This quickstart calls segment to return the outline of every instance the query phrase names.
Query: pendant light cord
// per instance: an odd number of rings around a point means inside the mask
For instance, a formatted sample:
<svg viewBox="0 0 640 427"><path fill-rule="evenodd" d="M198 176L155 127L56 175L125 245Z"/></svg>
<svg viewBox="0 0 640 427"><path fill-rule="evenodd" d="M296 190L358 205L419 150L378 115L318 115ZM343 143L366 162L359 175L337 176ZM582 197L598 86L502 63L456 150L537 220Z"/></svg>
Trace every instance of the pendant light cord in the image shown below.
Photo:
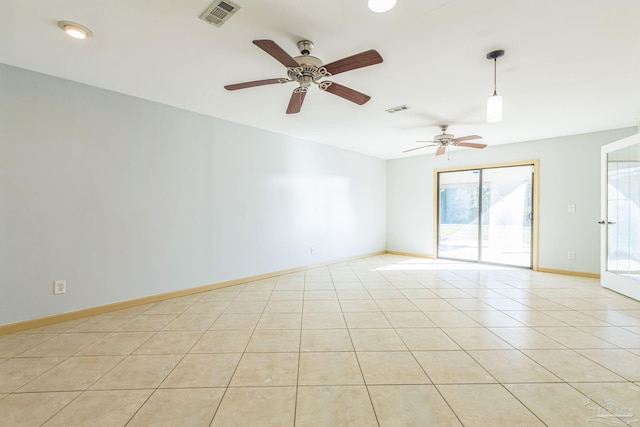
<svg viewBox="0 0 640 427"><path fill-rule="evenodd" d="M497 78L497 58L494 58L494 91L493 96L497 96L497 82L496 84Z"/></svg>

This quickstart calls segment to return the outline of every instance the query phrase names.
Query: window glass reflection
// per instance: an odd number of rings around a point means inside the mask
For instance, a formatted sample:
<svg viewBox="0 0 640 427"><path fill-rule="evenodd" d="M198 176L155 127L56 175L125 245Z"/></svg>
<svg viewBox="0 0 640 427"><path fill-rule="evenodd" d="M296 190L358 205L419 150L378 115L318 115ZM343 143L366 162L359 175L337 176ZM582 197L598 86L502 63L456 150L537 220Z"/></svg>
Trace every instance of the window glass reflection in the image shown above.
<svg viewBox="0 0 640 427"><path fill-rule="evenodd" d="M635 145L610 153L607 158L608 168L608 237L607 241L608 251L607 267L608 271L640 281L640 145Z"/></svg>

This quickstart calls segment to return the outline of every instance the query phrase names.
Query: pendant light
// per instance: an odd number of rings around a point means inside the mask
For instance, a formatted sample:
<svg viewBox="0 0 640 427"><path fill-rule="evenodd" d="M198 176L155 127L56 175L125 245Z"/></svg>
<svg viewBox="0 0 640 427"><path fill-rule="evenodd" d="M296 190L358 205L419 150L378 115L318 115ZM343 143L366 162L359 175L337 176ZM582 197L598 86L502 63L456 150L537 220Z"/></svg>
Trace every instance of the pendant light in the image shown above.
<svg viewBox="0 0 640 427"><path fill-rule="evenodd" d="M504 50L497 50L491 52L486 55L487 59L494 61L494 90L493 95L488 98L487 103L487 122L498 122L502 120L502 96L498 96L497 92L496 79L497 59L503 56L505 52Z"/></svg>
<svg viewBox="0 0 640 427"><path fill-rule="evenodd" d="M368 6L370 10L374 12L381 13L386 12L392 9L396 4L396 0L368 0Z"/></svg>

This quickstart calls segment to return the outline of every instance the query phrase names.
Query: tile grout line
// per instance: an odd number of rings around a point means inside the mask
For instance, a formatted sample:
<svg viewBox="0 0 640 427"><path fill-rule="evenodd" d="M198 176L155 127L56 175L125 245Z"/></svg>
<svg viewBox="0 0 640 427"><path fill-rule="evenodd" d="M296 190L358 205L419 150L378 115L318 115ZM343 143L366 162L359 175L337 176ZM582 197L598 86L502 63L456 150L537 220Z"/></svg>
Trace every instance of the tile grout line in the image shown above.
<svg viewBox="0 0 640 427"><path fill-rule="evenodd" d="M300 386L299 382L300 376L300 366L302 350L302 338L304 319L305 293L307 268L305 269L304 272L302 292L302 304L300 320L300 332L299 336L298 357L297 373L296 378L295 396L294 400L293 421L293 427L295 427L297 422L298 399L299 395Z"/></svg>
<svg viewBox="0 0 640 427"><path fill-rule="evenodd" d="M380 423L377 411L376 411L368 384L364 375L358 354L358 352L355 347L351 333L351 328L349 328L346 319L344 311L342 309L342 305L340 304L342 314L349 337L358 366L365 390L367 391L367 395L369 398L369 403L371 407L377 423L380 427ZM353 269L351 265L349 265L350 268L356 276L361 284L365 285L360 279Z"/></svg>
<svg viewBox="0 0 640 427"><path fill-rule="evenodd" d="M169 376L174 372L177 367L186 357L189 353L204 335L207 330L203 330L200 336L183 355L180 359L167 374L155 387L153 390L145 400L134 412L125 423L125 426L129 424L135 417L145 405L158 391ZM144 344L148 343L151 339L159 334L167 325L171 323L170 321L161 329L157 331L142 344L132 351L129 356L133 356L136 351L141 348ZM181 314L185 313L187 309L193 305L193 303L188 306ZM122 363L122 361L109 371L110 372ZM156 306L156 304L154 304L152 308ZM176 319L179 315L171 321ZM201 298L195 301L199 301L202 297ZM127 359L125 358L123 361Z"/></svg>

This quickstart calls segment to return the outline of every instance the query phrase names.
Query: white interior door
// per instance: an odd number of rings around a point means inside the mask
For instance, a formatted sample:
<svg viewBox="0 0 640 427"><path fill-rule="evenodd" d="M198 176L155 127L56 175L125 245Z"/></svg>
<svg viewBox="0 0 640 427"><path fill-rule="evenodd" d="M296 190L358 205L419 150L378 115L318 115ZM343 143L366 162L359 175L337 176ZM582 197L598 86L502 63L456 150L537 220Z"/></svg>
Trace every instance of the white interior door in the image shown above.
<svg viewBox="0 0 640 427"><path fill-rule="evenodd" d="M640 133L630 137L602 147L601 154L601 192L602 198L601 207L602 211L601 230L601 285L640 301Z"/></svg>

